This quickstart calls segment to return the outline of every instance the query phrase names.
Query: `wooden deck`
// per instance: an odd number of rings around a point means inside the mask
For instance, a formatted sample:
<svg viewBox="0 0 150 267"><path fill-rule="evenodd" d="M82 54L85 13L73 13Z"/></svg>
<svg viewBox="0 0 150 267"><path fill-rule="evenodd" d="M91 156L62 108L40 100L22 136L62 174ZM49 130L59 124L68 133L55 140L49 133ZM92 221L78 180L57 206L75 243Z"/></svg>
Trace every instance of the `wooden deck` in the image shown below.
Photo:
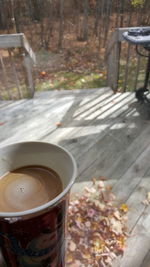
<svg viewBox="0 0 150 267"><path fill-rule="evenodd" d="M0 101L0 145L21 141L41 140L58 144L68 149L74 156L77 162L79 174L77 179L77 183L72 190L77 191L83 187L92 177L104 176L108 177L108 183L112 185L115 193L120 203L127 203L129 209L128 218L128 226L131 236L128 240L127 247L123 258L114 264L115 267L150 267L150 206L145 207L141 202L146 198L146 194L150 189L150 105L142 104L138 104L133 93L120 93L114 94L107 88L102 89L67 91L59 91L37 93L34 99L15 101ZM61 123L60 127L56 126L57 122Z"/></svg>

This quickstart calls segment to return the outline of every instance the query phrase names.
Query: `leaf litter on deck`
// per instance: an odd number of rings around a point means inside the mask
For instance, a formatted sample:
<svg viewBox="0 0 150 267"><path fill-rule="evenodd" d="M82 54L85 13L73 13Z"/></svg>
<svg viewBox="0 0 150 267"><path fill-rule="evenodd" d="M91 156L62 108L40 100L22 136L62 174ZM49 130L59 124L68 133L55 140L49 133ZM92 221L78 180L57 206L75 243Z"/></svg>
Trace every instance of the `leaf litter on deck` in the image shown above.
<svg viewBox="0 0 150 267"><path fill-rule="evenodd" d="M125 246L125 242L127 237L127 229L126 225L127 221L127 214L128 208L126 204L122 204L119 208L116 204L116 199L115 195L111 191L111 187L105 185L103 181L96 181L94 178L93 185L89 188L85 187L81 195L76 197L74 200L72 199L69 204L68 221L67 253L66 254L66 267L92 267L90 266L97 267L112 266L113 260L118 256L123 254Z"/></svg>

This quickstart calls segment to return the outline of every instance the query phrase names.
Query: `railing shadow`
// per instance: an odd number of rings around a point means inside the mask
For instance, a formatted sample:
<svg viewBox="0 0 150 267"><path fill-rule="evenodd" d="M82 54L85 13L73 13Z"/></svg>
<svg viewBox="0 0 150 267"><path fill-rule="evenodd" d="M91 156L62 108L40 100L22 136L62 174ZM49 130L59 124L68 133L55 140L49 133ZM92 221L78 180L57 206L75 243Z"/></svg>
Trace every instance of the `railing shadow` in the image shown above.
<svg viewBox="0 0 150 267"><path fill-rule="evenodd" d="M108 166L112 166L119 157L123 157L124 152L130 147L136 138L138 138L149 124L150 116L150 105L138 103L133 94L129 93L124 94L116 94L118 95L111 94L108 96L106 95L102 100L100 95L92 101L89 107L85 105L83 110L79 107L82 107L82 101L75 101L63 118L61 122L63 132L65 128L73 127L73 130L67 134L58 141L58 144L70 150L77 160L80 179L85 181L91 179L93 175L109 175ZM109 178L119 179L123 172L119 172L118 178L113 176ZM97 101L94 106L93 101ZM90 172L87 174L86 169ZM86 178L84 173L88 176ZM129 159L129 165L131 164Z"/></svg>

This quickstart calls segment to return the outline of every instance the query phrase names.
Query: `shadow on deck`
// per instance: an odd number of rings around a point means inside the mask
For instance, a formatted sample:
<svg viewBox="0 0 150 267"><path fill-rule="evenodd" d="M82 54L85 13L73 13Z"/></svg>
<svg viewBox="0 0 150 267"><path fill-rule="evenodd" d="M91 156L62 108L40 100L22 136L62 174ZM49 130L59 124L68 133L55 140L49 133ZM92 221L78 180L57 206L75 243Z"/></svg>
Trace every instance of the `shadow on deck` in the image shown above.
<svg viewBox="0 0 150 267"><path fill-rule="evenodd" d="M37 140L50 142L58 144L68 149L74 156L78 165L78 175L77 182L72 191L77 191L83 187L87 181L90 181L92 177L104 176L108 178L108 182L112 185L113 189L120 203L128 202L129 210L129 230L138 234L128 240L130 241L126 254L121 263L116 263L115 267L119 266L124 267L148 267L149 252L150 244L150 232L148 231L150 223L147 223L146 214L149 215L149 207L144 207L142 203L150 189L150 167L149 163L150 155L150 105L138 103L133 93L115 94L107 88L101 89L68 91L38 93L33 100L7 101L0 102L0 145L21 141L26 141ZM130 253L132 245L134 244L134 252ZM135 250L138 256L134 258L135 252ZM145 250L142 248L145 243ZM145 230L140 231L141 228Z"/></svg>

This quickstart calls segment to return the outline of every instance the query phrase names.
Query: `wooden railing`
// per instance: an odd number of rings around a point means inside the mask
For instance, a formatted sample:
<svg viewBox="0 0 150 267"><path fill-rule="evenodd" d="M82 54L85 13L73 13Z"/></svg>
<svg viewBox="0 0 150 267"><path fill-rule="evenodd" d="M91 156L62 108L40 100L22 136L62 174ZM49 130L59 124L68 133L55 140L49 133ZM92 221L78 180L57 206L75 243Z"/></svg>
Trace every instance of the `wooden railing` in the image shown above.
<svg viewBox="0 0 150 267"><path fill-rule="evenodd" d="M33 68L34 64L35 66L36 60L35 55L30 46L27 40L24 35L25 34L19 33L21 34L10 34L0 35L0 70L1 74L0 83L0 100L7 99L17 99L26 98L26 97L30 98L34 96L34 89Z"/></svg>
<svg viewBox="0 0 150 267"><path fill-rule="evenodd" d="M120 91L124 92L128 90L131 91L135 90L143 84L146 66L146 58L140 57L136 52L135 45L126 42L123 37L123 32L127 31L132 28L117 28L113 33L112 35L109 43L106 50L107 73L107 85L113 89L115 91L119 90ZM145 50L144 53L146 53Z"/></svg>

